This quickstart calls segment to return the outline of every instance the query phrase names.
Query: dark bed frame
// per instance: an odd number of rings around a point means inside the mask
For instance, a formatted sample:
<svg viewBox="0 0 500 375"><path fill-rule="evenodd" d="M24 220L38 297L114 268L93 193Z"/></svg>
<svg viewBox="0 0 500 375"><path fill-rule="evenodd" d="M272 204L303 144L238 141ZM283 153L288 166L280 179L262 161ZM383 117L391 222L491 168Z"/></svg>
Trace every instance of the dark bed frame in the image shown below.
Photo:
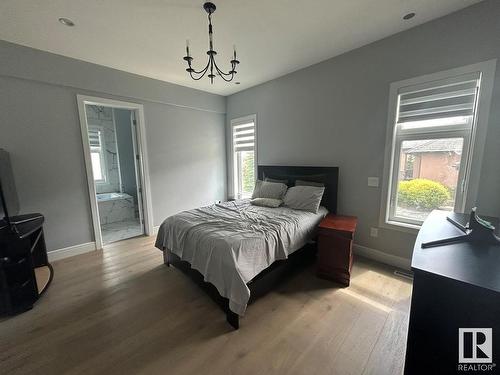
<svg viewBox="0 0 500 375"><path fill-rule="evenodd" d="M325 184L325 192L322 199L321 205L327 208L330 213L337 213L338 175L339 171L338 167L279 166L258 166L258 178L262 180L269 178L288 181L288 186L294 186L296 180L319 182ZM253 278L247 285L250 290L250 296L249 305L257 299L270 291L273 287L295 271L311 263L316 257L316 244L309 244L291 254L288 259L275 261L273 264ZM239 316L229 309L229 300L221 296L214 285L203 280L203 275L196 270L191 268L189 263L182 260L176 255L164 249L164 263L168 266L173 265L185 273L205 291L222 309L226 314L227 322L235 329L239 329Z"/></svg>

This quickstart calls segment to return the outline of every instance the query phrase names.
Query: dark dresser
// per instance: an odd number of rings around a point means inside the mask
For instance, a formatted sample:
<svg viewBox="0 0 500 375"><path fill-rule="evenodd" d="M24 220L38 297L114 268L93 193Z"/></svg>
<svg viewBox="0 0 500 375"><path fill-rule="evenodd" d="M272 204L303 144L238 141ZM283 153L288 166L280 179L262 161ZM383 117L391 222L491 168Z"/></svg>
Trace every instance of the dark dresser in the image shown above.
<svg viewBox="0 0 500 375"><path fill-rule="evenodd" d="M414 276L404 374L500 374L500 304L500 246L475 243L459 243L423 249L421 243L464 234L446 219L448 212L440 211L433 211L423 224L416 240L412 261Z"/></svg>
<svg viewBox="0 0 500 375"><path fill-rule="evenodd" d="M11 218L19 220L18 224L10 226L5 220L0 220L0 314L16 314L31 309L40 296L47 288L53 278L53 270L48 260L44 237L43 228L44 217L38 213L31 215L23 215Z"/></svg>

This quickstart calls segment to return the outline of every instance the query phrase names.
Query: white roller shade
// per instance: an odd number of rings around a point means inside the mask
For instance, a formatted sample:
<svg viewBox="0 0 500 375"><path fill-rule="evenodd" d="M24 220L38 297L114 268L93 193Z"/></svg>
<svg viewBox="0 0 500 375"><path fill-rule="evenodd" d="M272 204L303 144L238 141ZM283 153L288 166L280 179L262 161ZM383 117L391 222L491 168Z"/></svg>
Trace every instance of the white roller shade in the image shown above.
<svg viewBox="0 0 500 375"><path fill-rule="evenodd" d="M101 133L99 129L94 129L90 128L88 132L89 142L91 148L101 148Z"/></svg>
<svg viewBox="0 0 500 375"><path fill-rule="evenodd" d="M234 125L232 129L233 139L233 146L234 152L245 151L253 151L255 148L255 124L252 122L249 123Z"/></svg>
<svg viewBox="0 0 500 375"><path fill-rule="evenodd" d="M474 113L477 99L480 77L480 73L474 73L452 79L431 82L424 85L406 87L399 90L399 101L397 123L401 123L462 116L472 116Z"/></svg>

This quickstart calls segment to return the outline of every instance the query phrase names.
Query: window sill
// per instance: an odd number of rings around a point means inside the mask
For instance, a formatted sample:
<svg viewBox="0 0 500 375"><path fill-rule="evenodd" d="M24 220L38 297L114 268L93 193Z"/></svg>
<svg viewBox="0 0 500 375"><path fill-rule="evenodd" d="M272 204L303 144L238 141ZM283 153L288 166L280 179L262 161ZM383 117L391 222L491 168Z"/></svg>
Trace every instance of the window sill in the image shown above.
<svg viewBox="0 0 500 375"><path fill-rule="evenodd" d="M412 224L394 221L387 220L380 223L380 227L386 229L395 230L399 231L416 235L420 229L421 225Z"/></svg>

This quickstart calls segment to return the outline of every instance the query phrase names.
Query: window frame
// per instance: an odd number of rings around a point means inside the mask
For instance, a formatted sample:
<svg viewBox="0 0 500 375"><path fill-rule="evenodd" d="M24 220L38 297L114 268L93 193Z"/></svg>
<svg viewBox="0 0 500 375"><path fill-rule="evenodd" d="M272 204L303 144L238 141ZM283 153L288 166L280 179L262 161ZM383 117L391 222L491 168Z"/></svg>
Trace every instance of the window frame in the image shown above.
<svg viewBox="0 0 500 375"><path fill-rule="evenodd" d="M253 121L254 127L254 171L255 179L258 179L257 173L258 167L258 134L257 115L255 114L245 116L231 119L229 126L229 158L230 166L228 176L229 174L229 180L228 195L230 199L242 199L235 190L235 184L236 186L235 177L236 161L234 157L234 143L233 141L234 127L240 125L248 123Z"/></svg>
<svg viewBox="0 0 500 375"><path fill-rule="evenodd" d="M401 148L403 141L420 140L430 140L446 138L463 138L463 143L462 154L460 160L460 168L457 181L457 190L455 198L454 209L457 212L463 212L465 204L465 189L467 177L467 165L470 158L470 132L472 131L461 129L459 130L438 132L433 131L418 133L414 132L407 134L397 134L395 139L393 163L394 167L399 166L401 158ZM396 209L397 187L399 180L399 174L396 169L392 174L389 189L389 198L387 221L391 224L397 224L401 223L410 225L421 226L420 221L401 217L397 217L395 213Z"/></svg>
<svg viewBox="0 0 500 375"><path fill-rule="evenodd" d="M395 200L396 193L394 187L399 175L395 169L399 164L401 143L405 140L415 139L460 137L464 140L460 171L458 178L461 193L461 197L455 197L455 212L467 212L477 203L478 187L490 110L496 63L496 59L491 60L458 68L391 83L390 88L384 166L383 181L379 221L379 226L388 229L394 229L414 234L420 229L421 223L416 221L396 219L392 214L392 204ZM399 90L407 86L424 85L437 80L442 80L476 72L480 73L480 85L475 113L471 124L455 127L451 130L446 126L440 127L438 126L424 130L409 129L398 134L396 127L397 112L399 107L398 96ZM466 129L468 125L473 125L470 130Z"/></svg>

